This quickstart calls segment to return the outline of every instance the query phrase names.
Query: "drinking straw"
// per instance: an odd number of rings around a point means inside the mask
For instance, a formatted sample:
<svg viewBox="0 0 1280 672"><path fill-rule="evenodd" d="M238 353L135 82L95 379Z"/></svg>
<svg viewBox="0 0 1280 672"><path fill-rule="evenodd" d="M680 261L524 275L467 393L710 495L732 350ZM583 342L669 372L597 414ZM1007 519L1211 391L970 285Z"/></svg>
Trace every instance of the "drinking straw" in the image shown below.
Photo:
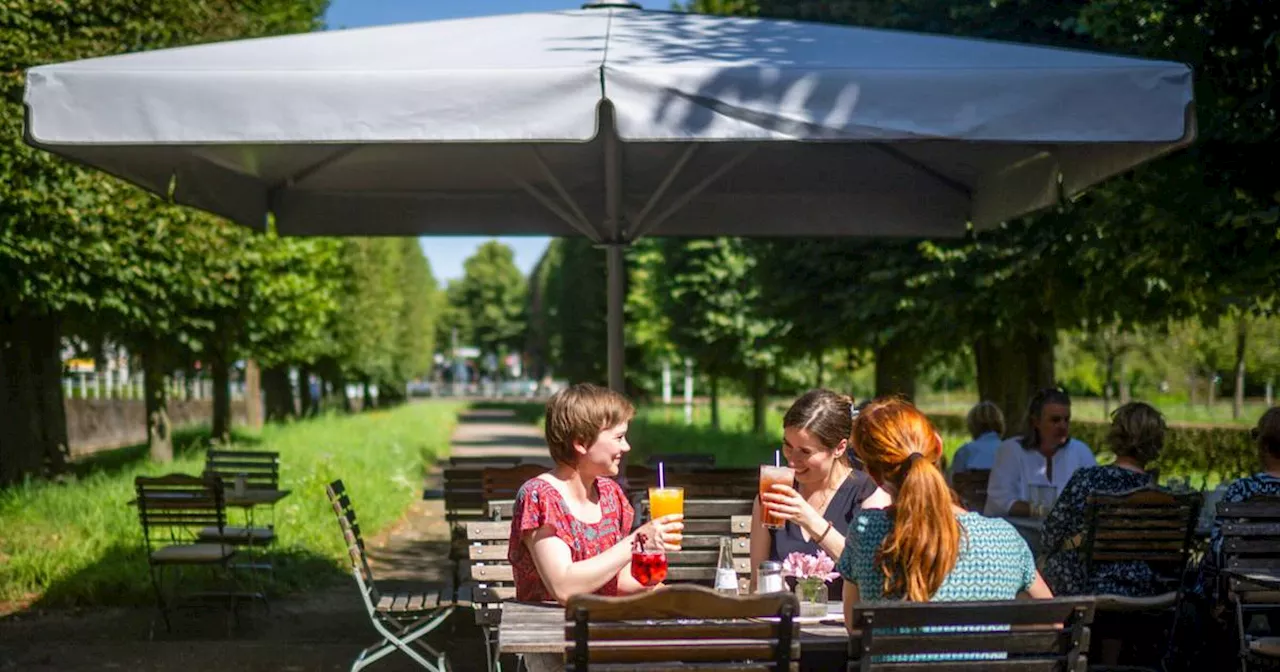
<svg viewBox="0 0 1280 672"><path fill-rule="evenodd" d="M661 461L659 461L658 466L658 476L659 488L665 488L664 467L664 463Z"/></svg>
<svg viewBox="0 0 1280 672"><path fill-rule="evenodd" d="M775 467L780 467L780 450L775 450Z"/></svg>

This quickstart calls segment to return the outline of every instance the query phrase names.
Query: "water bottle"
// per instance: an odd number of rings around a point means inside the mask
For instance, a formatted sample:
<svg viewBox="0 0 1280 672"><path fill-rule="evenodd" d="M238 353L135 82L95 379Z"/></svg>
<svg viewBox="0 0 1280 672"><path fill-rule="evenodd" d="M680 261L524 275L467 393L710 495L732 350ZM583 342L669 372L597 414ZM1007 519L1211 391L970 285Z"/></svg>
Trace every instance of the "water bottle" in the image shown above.
<svg viewBox="0 0 1280 672"><path fill-rule="evenodd" d="M719 555L714 587L719 594L737 596L739 592L737 572L734 567L732 549L732 540L728 537L721 537L719 543Z"/></svg>
<svg viewBox="0 0 1280 672"><path fill-rule="evenodd" d="M784 592L784 586L781 563L774 561L764 561L759 566L758 570L757 593L764 594L762 593Z"/></svg>

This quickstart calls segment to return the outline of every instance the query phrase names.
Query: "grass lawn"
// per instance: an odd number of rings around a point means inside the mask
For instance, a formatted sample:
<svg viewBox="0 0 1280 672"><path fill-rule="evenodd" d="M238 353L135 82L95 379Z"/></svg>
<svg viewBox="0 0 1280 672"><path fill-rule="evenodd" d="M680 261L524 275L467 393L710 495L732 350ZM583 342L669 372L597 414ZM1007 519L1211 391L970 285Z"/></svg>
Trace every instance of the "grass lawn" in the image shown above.
<svg viewBox="0 0 1280 672"><path fill-rule="evenodd" d="M268 426L258 433L239 433L235 439L239 447L281 453L281 487L293 492L274 508L278 540L271 553L275 571L274 592L284 592L348 578L342 541L323 486L339 477L358 495L360 521L367 537L398 519L421 491L423 465L448 451L448 440L462 403L426 402L350 416L333 414L294 423ZM79 465L77 474L59 482L30 482L0 491L0 608L34 602L38 606L81 606L111 604L147 604L153 602L136 510L127 503L133 496L133 477L177 472L197 475L202 470L206 437L190 433L178 436L176 461L166 466L147 462L145 447L117 450Z"/></svg>

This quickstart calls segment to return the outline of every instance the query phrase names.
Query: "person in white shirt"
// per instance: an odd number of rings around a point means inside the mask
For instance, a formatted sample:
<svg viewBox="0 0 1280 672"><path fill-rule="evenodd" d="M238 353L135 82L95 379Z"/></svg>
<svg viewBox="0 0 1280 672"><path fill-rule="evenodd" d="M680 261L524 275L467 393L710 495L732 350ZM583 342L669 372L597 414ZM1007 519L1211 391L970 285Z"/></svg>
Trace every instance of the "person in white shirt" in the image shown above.
<svg viewBox="0 0 1280 672"><path fill-rule="evenodd" d="M1023 435L1006 440L998 447L988 484L988 497L984 512L987 516L1031 516L1029 493L1033 485L1052 485L1059 493L1077 469L1097 465L1095 456L1087 445L1069 437L1070 413L1070 399L1065 391L1057 388L1048 388L1037 393L1028 405L1026 429Z"/></svg>
<svg viewBox="0 0 1280 672"><path fill-rule="evenodd" d="M1004 417L998 406L991 401L981 401L972 408L967 415L966 420L972 440L961 446L954 455L951 470L952 474L973 470L990 470L994 463L996 453L1005 429Z"/></svg>

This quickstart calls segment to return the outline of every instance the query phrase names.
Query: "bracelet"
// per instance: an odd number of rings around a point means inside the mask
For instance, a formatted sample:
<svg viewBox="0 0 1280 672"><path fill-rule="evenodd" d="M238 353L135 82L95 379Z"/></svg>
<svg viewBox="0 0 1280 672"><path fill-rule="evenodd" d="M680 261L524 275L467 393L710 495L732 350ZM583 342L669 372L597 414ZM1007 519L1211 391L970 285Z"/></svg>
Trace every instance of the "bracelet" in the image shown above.
<svg viewBox="0 0 1280 672"><path fill-rule="evenodd" d="M814 542L820 545L826 537L830 532L834 526L832 522L828 521L828 526L821 535Z"/></svg>

